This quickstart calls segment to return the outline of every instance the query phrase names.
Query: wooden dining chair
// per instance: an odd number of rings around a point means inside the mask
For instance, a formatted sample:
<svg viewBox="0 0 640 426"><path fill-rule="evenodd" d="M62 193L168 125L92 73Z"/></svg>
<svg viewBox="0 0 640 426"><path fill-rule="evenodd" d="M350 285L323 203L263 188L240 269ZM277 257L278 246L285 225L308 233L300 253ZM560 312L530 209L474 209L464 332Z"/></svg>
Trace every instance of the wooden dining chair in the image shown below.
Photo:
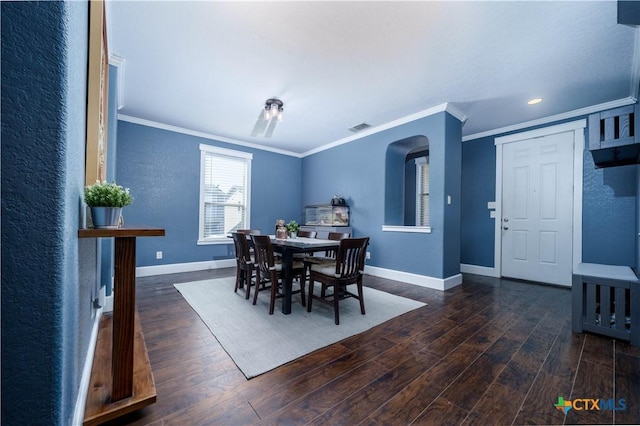
<svg viewBox="0 0 640 426"><path fill-rule="evenodd" d="M257 272L256 287L254 293L253 304L257 304L257 299L259 291L270 289L269 315L273 315L275 306L275 299L283 297L281 286L283 285L284 277L283 264L275 262L273 247L269 236L255 235L251 235L253 243L256 263ZM306 306L304 267L303 263L294 260L292 268L294 274L294 278L298 278L300 285L300 289L296 291L292 291L292 294L300 293L302 306Z"/></svg>
<svg viewBox="0 0 640 426"><path fill-rule="evenodd" d="M309 272L309 266L311 263L320 264L331 263L335 261L336 252L335 248L331 250L326 250L323 254L319 255L315 253L311 256L306 256L304 260L305 270L304 272L306 277L308 278ZM351 234L347 232L329 232L327 238L327 239L335 241L339 241L345 238L349 238ZM325 295L323 287L322 293L322 297L326 296Z"/></svg>
<svg viewBox="0 0 640 426"><path fill-rule="evenodd" d="M369 241L368 237L360 238L344 238L340 242L334 263L309 263L309 281L307 307L307 311L311 312L313 299L333 305L335 324L339 326L339 301L346 298L353 297L359 299L361 314L365 315L365 308L363 296L363 280L366 251ZM316 281L321 283L321 292L319 296L314 294L314 285ZM357 288L357 294L352 293L347 290L347 285L356 284ZM326 294L327 289L333 289L331 294Z"/></svg>
<svg viewBox="0 0 640 426"><path fill-rule="evenodd" d="M249 235L261 235L261 231L258 229L241 229L237 230L237 232L242 234Z"/></svg>
<svg viewBox="0 0 640 426"><path fill-rule="evenodd" d="M330 250L326 250L323 255L319 255L314 252L314 255L307 258L310 262L319 263L333 262L335 259L336 252L335 248ZM340 232L329 232L327 238L329 240L335 241L339 241L345 238L349 238L351 235L347 232L344 233Z"/></svg>
<svg viewBox="0 0 640 426"><path fill-rule="evenodd" d="M317 231L311 231L303 230L299 230L297 234L298 237L311 238L316 238L317 234Z"/></svg>
<svg viewBox="0 0 640 426"><path fill-rule="evenodd" d="M246 290L245 298L249 300L252 282L256 268L254 258L251 253L249 241L246 235L237 232L233 232L232 235L234 243L237 266L235 287L234 292L237 292L239 288L245 288Z"/></svg>
<svg viewBox="0 0 640 426"><path fill-rule="evenodd" d="M329 232L327 238L329 240L339 241L346 238L350 238L351 234L348 232ZM336 250L327 250L325 253L325 257L335 259L336 254Z"/></svg>
<svg viewBox="0 0 640 426"><path fill-rule="evenodd" d="M317 234L317 231L316 231L299 230L297 234L298 237L309 238L316 238ZM310 253L296 253L293 255L294 259L302 261L303 260L311 255Z"/></svg>

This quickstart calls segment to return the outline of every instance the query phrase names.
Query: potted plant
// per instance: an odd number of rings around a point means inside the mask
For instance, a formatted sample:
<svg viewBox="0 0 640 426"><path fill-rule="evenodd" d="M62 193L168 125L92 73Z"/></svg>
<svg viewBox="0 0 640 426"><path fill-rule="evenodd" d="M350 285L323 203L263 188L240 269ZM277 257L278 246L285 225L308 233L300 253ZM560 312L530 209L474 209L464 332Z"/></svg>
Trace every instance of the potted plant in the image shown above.
<svg viewBox="0 0 640 426"><path fill-rule="evenodd" d="M113 182L110 183L104 181L93 184L95 185L86 186L84 190L85 202L91 209L91 215L94 228L117 228L120 220L122 208L129 205L133 202L133 198L129 192L129 188L125 188Z"/></svg>
<svg viewBox="0 0 640 426"><path fill-rule="evenodd" d="M296 238L297 237L297 233L299 229L299 225L295 220L291 220L286 226L290 237L292 238Z"/></svg>

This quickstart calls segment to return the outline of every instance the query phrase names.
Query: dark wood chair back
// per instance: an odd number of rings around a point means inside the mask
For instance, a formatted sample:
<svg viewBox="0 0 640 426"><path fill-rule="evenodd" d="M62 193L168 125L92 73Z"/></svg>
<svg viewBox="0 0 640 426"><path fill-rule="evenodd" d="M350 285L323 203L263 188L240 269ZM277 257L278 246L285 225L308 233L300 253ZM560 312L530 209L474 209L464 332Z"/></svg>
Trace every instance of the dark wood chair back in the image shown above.
<svg viewBox="0 0 640 426"><path fill-rule="evenodd" d="M236 232L246 235L261 235L261 231L257 229L240 229Z"/></svg>
<svg viewBox="0 0 640 426"><path fill-rule="evenodd" d="M246 286L246 299L249 299L252 282L255 266L251 254L249 242L246 235L240 233L234 232L232 236L234 243L235 253L237 265L236 278L234 292L237 292L238 288L242 288Z"/></svg>
<svg viewBox="0 0 640 426"><path fill-rule="evenodd" d="M273 248L269 236L265 235L260 235L252 234L251 238L253 242L254 251L256 266L260 273L265 278L270 278L271 271L275 271L275 260Z"/></svg>
<svg viewBox="0 0 640 426"><path fill-rule="evenodd" d="M316 238L317 234L317 231L313 231L299 230L297 234L299 236L297 237L312 238Z"/></svg>
<svg viewBox="0 0 640 426"><path fill-rule="evenodd" d="M327 238L327 239L335 241L339 241L344 239L346 238L350 238L350 233L346 232L345 233L339 232L329 232ZM327 250L325 253L325 257L330 258L335 258L336 254L336 250Z"/></svg>
<svg viewBox="0 0 640 426"><path fill-rule="evenodd" d="M345 238L350 238L350 233L346 232L345 233L339 232L329 232L328 235L327 239L337 241L341 240Z"/></svg>
<svg viewBox="0 0 640 426"><path fill-rule="evenodd" d="M340 280L351 280L364 273L366 250L369 241L369 237L363 237L361 238L345 238L340 241L340 245L337 252L336 259L336 277Z"/></svg>
<svg viewBox="0 0 640 426"><path fill-rule="evenodd" d="M251 257L251 253L249 241L246 236L247 235L237 232L233 232L232 236L234 244L236 259L239 262L244 264L253 263Z"/></svg>

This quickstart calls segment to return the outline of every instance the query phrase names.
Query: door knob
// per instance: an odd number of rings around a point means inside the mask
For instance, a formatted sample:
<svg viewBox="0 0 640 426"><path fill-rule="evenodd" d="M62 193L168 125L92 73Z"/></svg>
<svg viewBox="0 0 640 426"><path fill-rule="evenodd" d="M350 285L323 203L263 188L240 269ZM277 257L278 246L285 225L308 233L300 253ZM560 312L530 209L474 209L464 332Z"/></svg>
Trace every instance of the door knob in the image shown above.
<svg viewBox="0 0 640 426"><path fill-rule="evenodd" d="M508 218L504 218L503 220L504 222L508 222L510 220Z"/></svg>
<svg viewBox="0 0 640 426"><path fill-rule="evenodd" d="M509 228L506 226L503 227L504 230L508 230Z"/></svg>

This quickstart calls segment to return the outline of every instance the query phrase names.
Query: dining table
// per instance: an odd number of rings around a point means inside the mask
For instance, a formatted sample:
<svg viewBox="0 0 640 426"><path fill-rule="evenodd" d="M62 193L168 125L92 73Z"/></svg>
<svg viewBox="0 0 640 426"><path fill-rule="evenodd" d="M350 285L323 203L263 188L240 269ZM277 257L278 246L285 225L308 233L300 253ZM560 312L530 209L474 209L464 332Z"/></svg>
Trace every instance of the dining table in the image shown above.
<svg viewBox="0 0 640 426"><path fill-rule="evenodd" d="M291 314L292 285L293 281L293 260L295 254L306 253L324 252L328 250L336 250L340 243L340 241L324 239L310 238L303 237L280 239L274 237L276 236L270 235L271 241L274 251L281 253L283 268L283 294L282 313L286 315Z"/></svg>

